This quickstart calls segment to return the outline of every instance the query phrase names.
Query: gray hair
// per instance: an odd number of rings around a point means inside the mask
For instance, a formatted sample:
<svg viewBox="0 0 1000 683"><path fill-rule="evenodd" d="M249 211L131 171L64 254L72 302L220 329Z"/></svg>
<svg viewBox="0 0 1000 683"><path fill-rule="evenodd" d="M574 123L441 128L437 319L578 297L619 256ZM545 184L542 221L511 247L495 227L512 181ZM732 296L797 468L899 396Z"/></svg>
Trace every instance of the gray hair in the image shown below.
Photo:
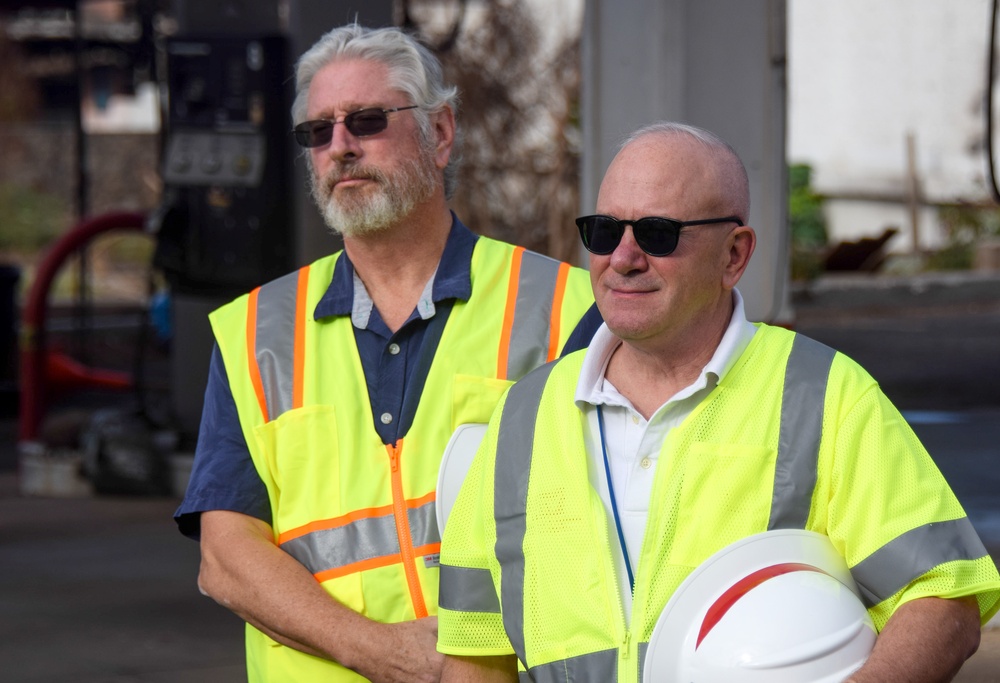
<svg viewBox="0 0 1000 683"><path fill-rule="evenodd" d="M728 142L712 132L692 125L671 121L660 121L645 126L629 134L619 146L619 151L625 147L641 138L652 135L665 137L679 135L686 136L701 143L719 155L729 173L731 185L726 189L730 200L734 202L741 218L746 223L749 219L750 202L749 181L747 171L738 153Z"/></svg>
<svg viewBox="0 0 1000 683"><path fill-rule="evenodd" d="M445 84L442 66L436 57L413 37L394 27L371 29L355 23L336 28L323 35L298 61L296 67L296 94L291 111L294 124L305 121L310 84L315 76L324 66L337 61L353 59L377 61L389 69L389 87L407 94L412 104L419 106L414 113L425 147L432 147L431 113L448 106L457 116L458 100L457 87ZM446 197L451 199L457 182L457 169L460 160L458 150L460 140L456 122L456 138L451 157L444 171L444 188Z"/></svg>

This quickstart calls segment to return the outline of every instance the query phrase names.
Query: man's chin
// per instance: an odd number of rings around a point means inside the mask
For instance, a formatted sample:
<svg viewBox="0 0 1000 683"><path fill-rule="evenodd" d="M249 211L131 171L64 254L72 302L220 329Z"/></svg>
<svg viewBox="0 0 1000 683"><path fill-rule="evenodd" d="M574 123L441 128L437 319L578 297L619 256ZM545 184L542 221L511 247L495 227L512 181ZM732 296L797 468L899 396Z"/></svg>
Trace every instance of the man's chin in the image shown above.
<svg viewBox="0 0 1000 683"><path fill-rule="evenodd" d="M326 218L327 225L331 231L344 237L360 237L374 235L386 231L389 227L383 223L378 224L368 221L347 220Z"/></svg>
<svg viewBox="0 0 1000 683"><path fill-rule="evenodd" d="M397 215L390 215L390 212L366 210L346 211L341 208L337 210L323 212L326 224L333 232L345 237L359 237L373 235L389 230L393 223L399 220Z"/></svg>

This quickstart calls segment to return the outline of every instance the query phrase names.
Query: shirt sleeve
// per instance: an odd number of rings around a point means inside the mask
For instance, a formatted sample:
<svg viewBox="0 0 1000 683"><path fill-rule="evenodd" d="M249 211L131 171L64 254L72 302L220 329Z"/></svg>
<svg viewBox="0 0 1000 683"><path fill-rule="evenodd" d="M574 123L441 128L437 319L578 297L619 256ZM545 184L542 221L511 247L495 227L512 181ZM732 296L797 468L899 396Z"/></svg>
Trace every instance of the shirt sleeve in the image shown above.
<svg viewBox="0 0 1000 683"><path fill-rule="evenodd" d="M827 534L844 549L846 559L876 626L880 630L899 606L911 600L926 597L953 598L976 596L984 622L996 612L1000 593L996 567L940 471L903 418L877 386L870 387L844 412L836 433L833 475L822 484L829 516Z"/></svg>
<svg viewBox="0 0 1000 683"><path fill-rule="evenodd" d="M271 524L272 517L266 488L254 466L243 434L221 353L216 344L211 357L203 410L192 470L185 497L173 516L182 535L196 540L200 539L200 516L202 512L212 510L228 510L243 513Z"/></svg>

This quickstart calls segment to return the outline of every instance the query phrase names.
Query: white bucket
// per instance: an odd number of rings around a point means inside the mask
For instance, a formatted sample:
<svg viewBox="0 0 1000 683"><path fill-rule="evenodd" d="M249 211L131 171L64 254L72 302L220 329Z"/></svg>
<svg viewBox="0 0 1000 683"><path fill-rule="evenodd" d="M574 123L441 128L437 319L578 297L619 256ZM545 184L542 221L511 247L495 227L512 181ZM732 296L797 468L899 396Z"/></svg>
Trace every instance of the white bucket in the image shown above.
<svg viewBox="0 0 1000 683"><path fill-rule="evenodd" d="M77 451L66 449L48 449L44 444L37 442L22 442L18 444L19 466L19 489L21 494L27 496L54 497L87 497L93 494L91 483L83 476L83 455Z"/></svg>

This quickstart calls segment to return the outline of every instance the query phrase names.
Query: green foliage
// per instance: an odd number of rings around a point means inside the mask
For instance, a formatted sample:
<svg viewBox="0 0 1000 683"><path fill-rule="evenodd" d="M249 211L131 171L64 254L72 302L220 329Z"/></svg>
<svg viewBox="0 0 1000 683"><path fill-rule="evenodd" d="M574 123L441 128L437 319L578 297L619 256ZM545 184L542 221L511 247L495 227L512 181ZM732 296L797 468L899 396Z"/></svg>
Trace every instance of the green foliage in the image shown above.
<svg viewBox="0 0 1000 683"><path fill-rule="evenodd" d="M949 244L943 248L928 254L924 261L924 269L934 271L968 270L972 268L973 256L972 246L967 244Z"/></svg>
<svg viewBox="0 0 1000 683"><path fill-rule="evenodd" d="M1000 208L992 207L974 207L961 205L943 206L938 213L947 238L946 247L928 255L925 268L932 270L966 270L971 268L973 264L975 246L982 239L1000 236Z"/></svg>
<svg viewBox="0 0 1000 683"><path fill-rule="evenodd" d="M822 209L822 198L813 192L810 186L811 169L807 164L789 165L788 174L789 179L788 212L792 246L791 277L796 280L810 279L818 276L823 270L822 250L827 246L827 234L825 220Z"/></svg>
<svg viewBox="0 0 1000 683"><path fill-rule="evenodd" d="M810 186L811 176L811 169L808 165L798 164L789 166L789 218L793 245L803 247L820 248L827 245L826 225L822 209L822 199L812 191Z"/></svg>
<svg viewBox="0 0 1000 683"><path fill-rule="evenodd" d="M1000 208L992 207L974 207L959 205L941 207L940 219L948 236L950 243L961 244L973 244L982 238L1000 236Z"/></svg>
<svg viewBox="0 0 1000 683"><path fill-rule="evenodd" d="M0 183L0 251L25 253L37 251L49 243L66 229L69 218L69 209L61 198L45 193L9 184Z"/></svg>

